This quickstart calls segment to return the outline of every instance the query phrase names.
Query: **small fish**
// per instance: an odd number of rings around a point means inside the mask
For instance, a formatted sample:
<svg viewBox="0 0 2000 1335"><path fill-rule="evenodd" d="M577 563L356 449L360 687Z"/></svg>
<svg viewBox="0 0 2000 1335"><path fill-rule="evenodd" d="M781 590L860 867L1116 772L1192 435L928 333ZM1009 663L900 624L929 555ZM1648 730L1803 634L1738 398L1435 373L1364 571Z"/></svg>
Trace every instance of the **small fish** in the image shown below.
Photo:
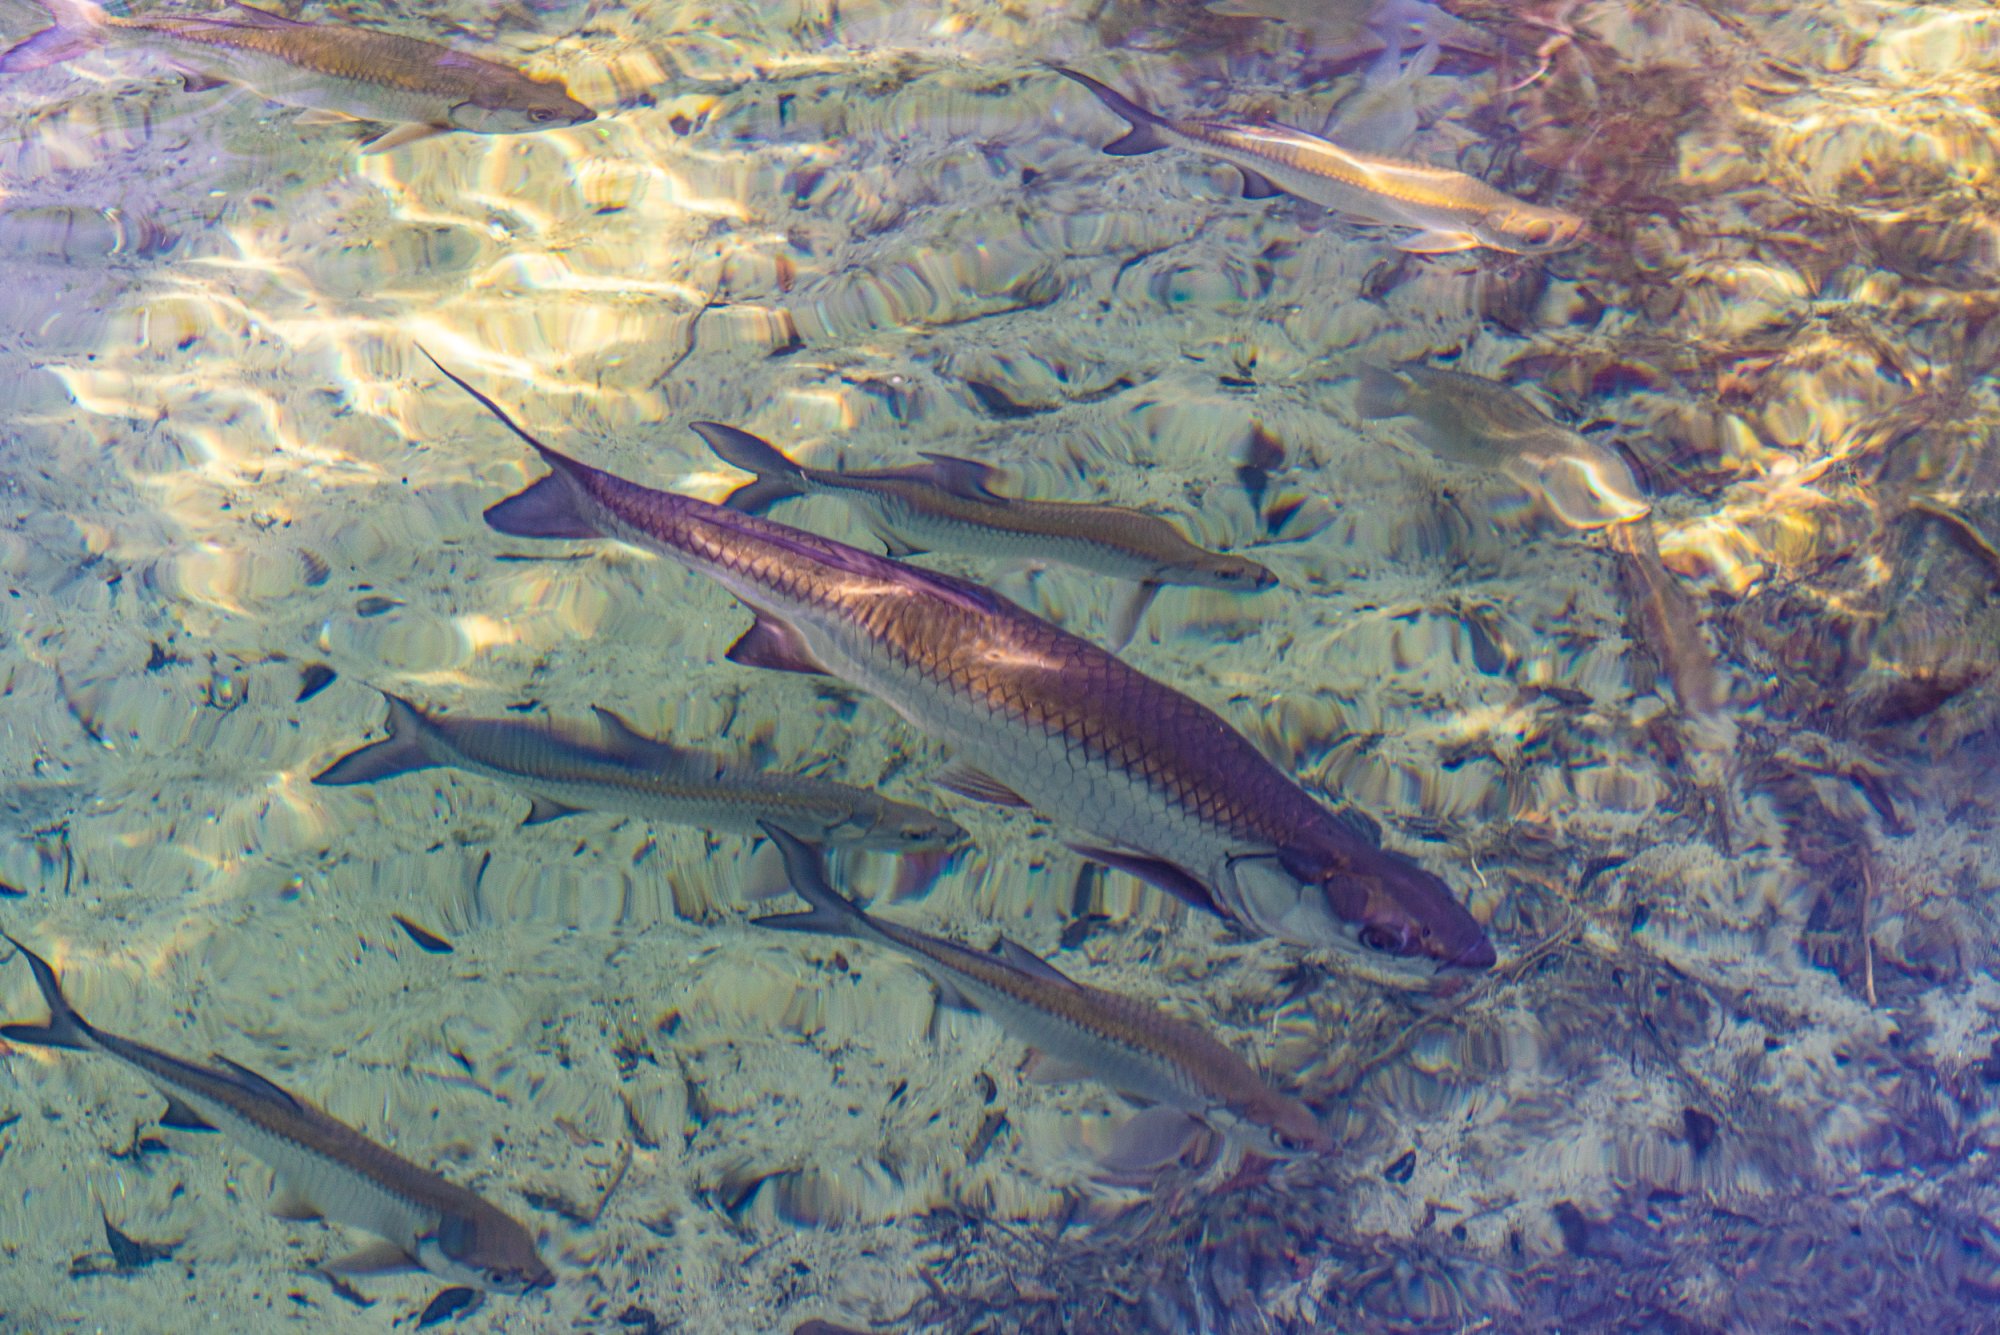
<svg viewBox="0 0 2000 1335"><path fill-rule="evenodd" d="M1104 148L1107 154L1132 157L1175 145L1230 163L1241 171L1245 199L1266 199L1285 192L1368 223L1417 228L1397 246L1416 253L1444 253L1484 247L1515 254L1548 254L1568 249L1583 240L1584 220L1565 211L1518 200L1467 174L1350 149L1322 137L1284 125L1169 119L1155 114L1095 79L1059 65L1053 70L1085 87L1133 129Z"/></svg>
<svg viewBox="0 0 2000 1335"><path fill-rule="evenodd" d="M1145 1134L1192 1132L1193 1118L1266 1157L1291 1157L1331 1149L1331 1139L1305 1104L1272 1088L1244 1059L1204 1030L1126 996L1073 981L1020 945L1003 936L997 956L872 917L828 885L820 853L775 826L767 831L781 851L792 888L813 907L810 912L756 919L759 927L865 939L906 955L934 980L946 1005L979 1010L1033 1049L1043 1078L1093 1078L1136 1100L1183 1114L1179 1127L1140 1123Z"/></svg>
<svg viewBox="0 0 2000 1335"><path fill-rule="evenodd" d="M552 472L486 511L487 524L506 535L551 539L613 538L657 552L715 580L754 611L754 622L726 655L743 666L837 677L877 696L916 727L950 744L959 764L938 782L980 800L1027 806L1088 836L1074 850L1256 931L1345 953L1352 965L1388 982L1407 982L1420 970L1489 968L1497 958L1483 931L1442 880L1408 857L1381 847L1379 828L1352 806L1335 811L1317 801L1211 709L982 587L691 497L648 488L582 463L536 440L485 395L440 366L439 370L536 451Z"/></svg>
<svg viewBox="0 0 2000 1335"><path fill-rule="evenodd" d="M560 81L535 78L502 64L461 53L437 43L350 25L303 23L236 1L220 16L156 14L133 18L115 17L90 0L42 0L54 23L0 54L0 74L37 70L109 44L155 51L181 72L190 92L228 82L245 86L271 101L395 127L363 144L363 152L380 152L453 130L485 134L525 133L584 124L596 113L570 96Z"/></svg>
<svg viewBox="0 0 2000 1335"><path fill-rule="evenodd" d="M766 819L818 841L849 847L911 851L955 849L968 839L966 831L946 817L845 784L800 775L767 773L705 752L684 749L642 736L611 710L595 709L596 737L580 729L506 719L460 718L426 713L410 702L387 693L389 737L344 756L312 779L316 785L339 786L373 782L422 769L448 767L494 779L529 793L533 804L524 824L540 824L587 809L623 812L653 822L754 834Z"/></svg>
<svg viewBox="0 0 2000 1335"><path fill-rule="evenodd" d="M280 1213L297 1219L317 1214L383 1238L386 1242L332 1267L352 1271L417 1266L447 1281L514 1295L555 1282L527 1229L477 1195L411 1163L249 1069L217 1055L221 1069L197 1065L89 1025L68 1002L50 965L10 936L0 933L27 961L52 1014L44 1025L0 1024L0 1037L19 1043L101 1052L126 1063L155 1084L168 1100L162 1125L189 1131L220 1130L272 1167L281 1185Z"/></svg>
<svg viewBox="0 0 2000 1335"><path fill-rule="evenodd" d="M1124 642L1158 586L1185 585L1252 593L1274 588L1279 580L1267 567L1242 556L1212 552L1189 542L1179 529L1161 517L1115 505L1001 497L989 488L996 470L980 462L938 454L924 454L929 463L899 469L856 471L817 469L798 464L761 438L731 426L698 421L691 426L721 459L757 477L731 494L723 503L746 514L763 515L780 500L817 494L835 495L855 507L896 558L937 550L1013 559L1044 559L1138 583L1139 596L1119 617Z"/></svg>
<svg viewBox="0 0 2000 1335"><path fill-rule="evenodd" d="M1448 461L1499 471L1535 495L1561 522L1580 530L1597 530L1647 517L1652 507L1619 453L1562 426L1505 384L1482 377L1430 367L1408 366L1394 372L1373 366L1364 369L1356 401L1361 417L1372 420L1403 416L1415 418L1414 434L1427 448Z"/></svg>

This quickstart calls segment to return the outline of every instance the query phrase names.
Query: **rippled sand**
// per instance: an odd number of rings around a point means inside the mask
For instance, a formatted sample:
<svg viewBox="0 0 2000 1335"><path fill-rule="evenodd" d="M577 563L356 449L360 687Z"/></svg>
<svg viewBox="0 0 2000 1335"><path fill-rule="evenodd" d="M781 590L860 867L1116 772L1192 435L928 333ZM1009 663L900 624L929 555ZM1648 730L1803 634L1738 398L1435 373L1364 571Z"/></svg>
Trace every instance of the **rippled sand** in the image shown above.
<svg viewBox="0 0 2000 1335"><path fill-rule="evenodd" d="M1996 162L2000 27L1986 6L1457 4L1442 71L1397 92L1421 126L1411 151L1588 215L1593 244L1543 264L1484 253L1419 260L1300 203L1239 201L1235 171L1183 154L1106 158L1116 122L1040 61L1078 62L1169 109L1265 113L1314 129L1348 113L1373 55L1359 6L718 4L398 11L399 30L455 37L564 78L601 120L534 138L443 137L379 158L246 92L197 94L125 55L8 79L0 106L0 472L0 880L0 926L52 955L94 1022L178 1053L239 1059L528 1220L563 1279L547 1296L490 1300L462 1329L789 1330L811 1317L878 1329L1707 1329L1976 1329L2000 1293L1990 1180L1994 707ZM1155 507L1214 547L1251 547L1287 587L1255 599L1168 589L1126 657L1221 710L1310 784L1340 788L1468 900L1502 947L1496 974L1442 998L1380 989L1275 942L1241 942L1118 876L1086 875L1045 826L933 790L942 754L872 700L721 660L747 619L714 585L633 551L507 540L479 518L539 468L412 349L419 342L563 450L643 483L717 496L735 481L684 424L732 421L816 463L897 464L930 450L994 461L1019 493ZM935 1009L921 977L877 950L756 933L744 920L779 871L742 841L592 814L525 829L518 794L441 770L358 790L313 789L307 778L380 728L378 686L466 714L607 707L680 742L748 749L952 811L980 846L932 890L890 909L919 928L1057 951L1064 968L1205 1019L1330 1116L1344 1149L1261 1184L1171 1179L1149 1192L1092 1182L1088 1157L1121 1105L1094 1087L1029 1085L996 1026ZM365 1312L304 1270L362 1240L266 1216L266 1171L236 1149L154 1129L159 1096L106 1058L0 1047L0 1329L383 1328L438 1290L426 1277L360 1280ZM1449 356L1624 444L1649 480L1662 555L1703 609L1731 691L1727 734L1686 724L1629 626L1612 553L1527 515L1503 480L1446 464L1351 406L1360 365ZM1106 580L940 558L1083 634L1103 634L1118 596ZM105 1249L98 1212L179 1252L133 1275L71 1278L72 1259ZM816 500L780 517L862 541L851 514ZM7 1018L40 1015L24 965L0 973ZM893 861L852 856L848 884L887 897ZM421 953L392 912L451 940L451 955ZM320 663L338 680L300 702L301 672ZM41 24L18 2L0 13L10 38Z"/></svg>

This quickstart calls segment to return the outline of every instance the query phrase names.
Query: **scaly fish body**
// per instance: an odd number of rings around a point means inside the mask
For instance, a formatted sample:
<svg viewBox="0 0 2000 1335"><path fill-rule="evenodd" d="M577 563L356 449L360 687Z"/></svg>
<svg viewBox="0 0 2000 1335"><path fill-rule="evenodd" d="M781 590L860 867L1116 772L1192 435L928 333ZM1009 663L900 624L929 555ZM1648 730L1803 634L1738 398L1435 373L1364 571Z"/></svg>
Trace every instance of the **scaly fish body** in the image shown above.
<svg viewBox="0 0 2000 1335"><path fill-rule="evenodd" d="M699 421L693 427L723 460L759 476L724 502L747 513L762 514L786 496L822 494L837 497L855 507L898 557L936 549L1012 560L1052 560L1084 570L1150 584L1188 585L1252 592L1276 586L1276 577L1265 567L1244 557L1209 551L1189 541L1174 524L1156 516L1118 505L1014 498L995 494L988 486L994 470L975 461L930 454L928 464L903 469L858 471L819 469L798 464L761 439L733 427Z"/></svg>
<svg viewBox="0 0 2000 1335"><path fill-rule="evenodd" d="M1398 244L1402 250L1439 254L1482 246L1511 253L1542 254L1565 250L1582 240L1583 220L1564 211L1519 200L1462 171L1419 164L1348 148L1317 135L1284 125L1167 118L1153 113L1094 78L1057 66L1056 71L1089 89L1110 110L1130 124L1133 131L1104 148L1110 155L1131 156L1174 145L1228 162L1243 173L1245 198L1266 198L1281 191L1366 222L1413 227L1417 232Z"/></svg>
<svg viewBox="0 0 2000 1335"><path fill-rule="evenodd" d="M1211 710L977 585L918 569L755 516L640 486L569 458L534 440L462 380L451 377L536 448L553 473L486 512L489 525L520 537L611 537L666 555L722 584L758 615L728 656L747 665L832 675L877 695L917 727L950 744L982 796L1021 803L1114 847L1079 850L1272 936L1395 959L1485 968L1495 957L1481 930L1441 881L1407 858L1381 848L1365 815L1330 812L1290 780Z"/></svg>
<svg viewBox="0 0 2000 1335"><path fill-rule="evenodd" d="M932 977L948 1000L970 1004L1061 1068L1078 1071L1132 1098L1181 1110L1269 1156L1329 1149L1328 1139L1309 1108L1271 1087L1243 1058L1202 1029L1127 996L1074 982L1018 944L1003 938L1000 957L872 917L830 888L818 853L782 831L773 829L794 889L813 906L812 912L757 919L762 927L865 938L907 956Z"/></svg>
<svg viewBox="0 0 2000 1335"><path fill-rule="evenodd" d="M429 714L387 692L390 737L344 756L312 781L323 786L367 783L423 768L448 767L490 778L529 793L534 801L527 823L540 823L586 809L622 812L652 822L754 834L766 820L811 840L840 846L908 851L949 849L965 842L965 831L949 819L850 785L799 775L768 773L703 752L678 748L637 734L616 713L597 709L598 733L509 719L468 719Z"/></svg>
<svg viewBox="0 0 2000 1335"><path fill-rule="evenodd" d="M36 69L105 44L151 51L208 82L227 81L248 87L271 101L411 127L383 138L381 144L409 142L427 132L521 133L589 122L595 113L569 96L561 83L534 78L499 63L464 54L437 43L361 27L298 22L239 3L222 16L112 16L86 0L48 0L57 25L32 36L0 56L0 74Z"/></svg>
<svg viewBox="0 0 2000 1335"><path fill-rule="evenodd" d="M1651 508L1630 468L1616 451L1563 427L1506 385L1482 377L1430 367L1407 366L1395 371L1366 367L1356 405L1364 419L1410 416L1416 424L1412 431L1425 446L1446 460L1500 471L1542 500L1559 520L1579 530L1599 529L1647 517Z"/></svg>
<svg viewBox="0 0 2000 1335"><path fill-rule="evenodd" d="M382 1237L409 1261L449 1281L512 1294L554 1283L554 1276L539 1256L533 1239L520 1224L478 1196L401 1157L254 1072L220 1057L223 1069L201 1066L89 1025L66 1000L52 967L11 937L5 937L29 963L52 1014L47 1025L0 1025L0 1036L16 1042L97 1051L121 1061L149 1079L169 1100L165 1124L188 1130L220 1130L272 1167L287 1193L333 1220Z"/></svg>

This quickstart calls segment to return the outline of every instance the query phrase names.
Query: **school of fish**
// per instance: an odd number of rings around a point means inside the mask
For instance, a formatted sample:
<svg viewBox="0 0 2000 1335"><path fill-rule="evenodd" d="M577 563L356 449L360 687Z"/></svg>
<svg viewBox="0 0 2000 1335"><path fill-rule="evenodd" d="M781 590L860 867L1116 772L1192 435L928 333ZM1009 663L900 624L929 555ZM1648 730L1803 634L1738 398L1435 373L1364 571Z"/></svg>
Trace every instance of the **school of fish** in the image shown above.
<svg viewBox="0 0 2000 1335"><path fill-rule="evenodd" d="M991 464L937 453L898 467L818 467L727 423L690 424L720 461L750 476L720 505L611 474L545 444L478 388L431 362L533 451L546 473L484 513L496 534L541 541L630 543L702 574L750 614L727 659L744 668L832 678L873 697L953 756L929 784L960 798L1018 808L1051 824L1080 858L1131 876L1237 932L1287 941L1367 980L1420 989L1492 968L1497 949L1445 874L1385 840L1378 823L1335 791L1308 788L1245 737L1213 703L1135 670L1118 656L1159 590L1182 585L1277 600L1280 577L1250 555L1199 546L1172 518L1098 500L1011 495ZM1011 940L983 949L869 913L833 887L827 854L846 848L946 857L971 838L952 817L865 786L763 769L755 760L644 736L604 707L587 723L442 712L384 690L386 735L330 761L312 783L340 789L444 767L501 783L528 799L527 826L596 811L772 842L806 911L754 918L761 929L859 939L914 964L945 1003L977 1010L1026 1048L1044 1079L1092 1079L1138 1106L1109 1158L1120 1170L1156 1171L1203 1134L1267 1159L1331 1155L1337 1143L1306 1099L1198 1023L1068 975ZM369 1252L328 1269L419 1268L454 1283L517 1296L557 1283L536 1234L508 1214L231 1059L197 1063L94 1026L75 1011L52 964L11 935L49 1017L0 1027L9 1043L110 1056L166 1095L166 1127L217 1131L272 1168L286 1217L320 1216L377 1238ZM137 52L178 75L190 94L229 83L275 103L373 126L361 150L386 153L445 133L528 134L578 129L598 118L560 83L422 36L339 22L306 23L236 1L216 13L113 15L87 0L43 0L52 22L0 54L0 75L24 76L104 49ZM1644 491L1615 448L1566 428L1506 385L1441 367L1358 367L1361 418L1402 424L1440 460L1507 478L1565 530L1609 538L1629 563L1639 608L1678 649L1667 667L1687 712L1711 715L1726 701L1690 604L1657 558ZM1128 127L1102 151L1122 159L1178 148L1234 167L1248 201L1291 195L1365 227L1394 229L1397 249L1424 255L1478 250L1539 257L1588 242L1585 220L1556 206L1522 200L1466 173L1269 122L1160 115L1106 81L1067 66L1050 66ZM1001 561L1052 561L1129 585L1106 648L1032 613L983 585L910 562L931 550ZM883 547L868 551L768 517L781 503L814 495L843 500ZM70 974L93 966L89 952L62 946ZM702 594L704 616L728 606Z"/></svg>

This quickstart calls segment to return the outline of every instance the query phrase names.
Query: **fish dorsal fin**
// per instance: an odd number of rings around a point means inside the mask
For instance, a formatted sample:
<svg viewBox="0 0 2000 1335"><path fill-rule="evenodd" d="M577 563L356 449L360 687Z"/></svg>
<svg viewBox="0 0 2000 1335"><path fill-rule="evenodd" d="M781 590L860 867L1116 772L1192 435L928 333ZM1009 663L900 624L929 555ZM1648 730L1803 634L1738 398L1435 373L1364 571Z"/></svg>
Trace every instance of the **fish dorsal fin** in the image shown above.
<svg viewBox="0 0 2000 1335"><path fill-rule="evenodd" d="M920 455L929 463L921 472L924 477L945 491L965 499L992 501L1000 499L990 488L990 482L997 474L997 470L982 462L944 454L924 452Z"/></svg>
<svg viewBox="0 0 2000 1335"><path fill-rule="evenodd" d="M227 8L232 20L248 26L275 28L295 28L314 26L271 11L256 7L239 0L229 0Z"/></svg>
<svg viewBox="0 0 2000 1335"><path fill-rule="evenodd" d="M211 1058L229 1072L239 1086L262 1097L280 1102L299 1112L305 1112L309 1109L304 1102L276 1083L256 1072L220 1054L216 1054Z"/></svg>
<svg viewBox="0 0 2000 1335"><path fill-rule="evenodd" d="M654 772L690 773L703 777L716 777L726 768L718 757L708 752L680 746L637 732L620 714L593 704L592 711L602 730L601 747L620 759Z"/></svg>
<svg viewBox="0 0 2000 1335"><path fill-rule="evenodd" d="M1001 955L1006 962L1023 973L1051 982L1074 988L1081 987L1045 960L1014 941L1003 936L998 942Z"/></svg>

